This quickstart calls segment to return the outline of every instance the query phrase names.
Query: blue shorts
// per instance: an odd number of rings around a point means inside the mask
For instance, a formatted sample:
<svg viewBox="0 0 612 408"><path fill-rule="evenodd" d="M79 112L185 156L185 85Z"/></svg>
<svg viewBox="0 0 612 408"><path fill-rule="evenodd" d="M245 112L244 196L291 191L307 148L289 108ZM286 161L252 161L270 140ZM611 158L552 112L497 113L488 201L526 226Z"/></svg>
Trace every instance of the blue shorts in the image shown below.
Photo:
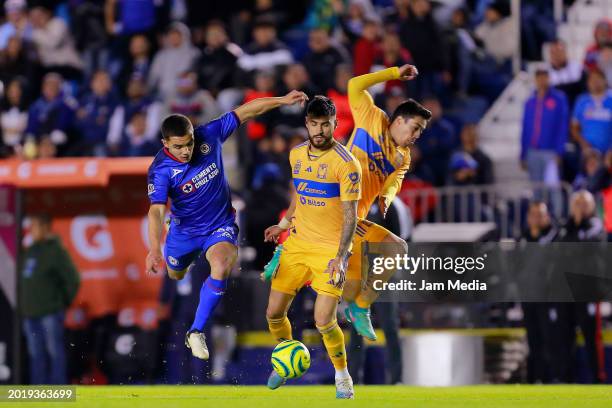
<svg viewBox="0 0 612 408"><path fill-rule="evenodd" d="M229 224L217 229L208 235L195 235L182 233L172 226L171 227L167 236L165 246L165 260L168 268L177 271L181 271L188 267L201 252L205 252L212 246L220 242L229 242L237 247L237 242L239 230L237 224Z"/></svg>

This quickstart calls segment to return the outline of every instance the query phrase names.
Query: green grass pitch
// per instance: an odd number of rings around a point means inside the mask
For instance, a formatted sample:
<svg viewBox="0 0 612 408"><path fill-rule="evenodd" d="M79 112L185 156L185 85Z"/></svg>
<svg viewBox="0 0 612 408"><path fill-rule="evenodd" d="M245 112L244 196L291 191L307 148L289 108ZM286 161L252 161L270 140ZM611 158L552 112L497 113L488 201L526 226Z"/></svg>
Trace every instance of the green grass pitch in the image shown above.
<svg viewBox="0 0 612 408"><path fill-rule="evenodd" d="M43 407L60 406L68 408L121 408L211 407L220 408L273 408L280 407L284 408L355 407L372 408L385 407L428 408L520 408L540 408L544 407L559 408L608 408L612 407L612 386L528 386L524 385L455 387L447 388L431 388L400 386L361 386L357 385L355 401L336 401L334 386L285 386L273 392L261 386L81 386L77 388L77 401L57 403L2 403L0 408L12 406L24 408L38 406Z"/></svg>

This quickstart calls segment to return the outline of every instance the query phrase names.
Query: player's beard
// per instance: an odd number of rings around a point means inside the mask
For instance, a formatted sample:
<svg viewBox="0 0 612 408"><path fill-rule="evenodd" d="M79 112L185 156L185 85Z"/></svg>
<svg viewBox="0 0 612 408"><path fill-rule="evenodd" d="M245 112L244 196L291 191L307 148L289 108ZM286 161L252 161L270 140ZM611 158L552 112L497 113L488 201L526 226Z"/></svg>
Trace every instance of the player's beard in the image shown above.
<svg viewBox="0 0 612 408"><path fill-rule="evenodd" d="M334 142L333 136L326 137L324 134L320 134L313 136L309 135L309 140L312 146L318 149L322 150L326 150L330 149L333 145L333 140ZM319 138L317 137L321 137L325 139L321 142L317 143L314 138Z"/></svg>

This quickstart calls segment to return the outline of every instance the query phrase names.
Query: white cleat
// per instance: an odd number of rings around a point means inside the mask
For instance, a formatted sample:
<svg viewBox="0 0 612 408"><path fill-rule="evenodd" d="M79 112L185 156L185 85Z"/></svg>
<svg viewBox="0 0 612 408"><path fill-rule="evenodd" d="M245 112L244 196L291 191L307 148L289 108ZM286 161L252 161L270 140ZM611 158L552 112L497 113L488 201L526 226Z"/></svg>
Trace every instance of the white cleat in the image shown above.
<svg viewBox="0 0 612 408"><path fill-rule="evenodd" d="M354 399L354 391L352 379L350 378L335 379L336 391L336 399Z"/></svg>
<svg viewBox="0 0 612 408"><path fill-rule="evenodd" d="M206 338L203 332L195 331L189 331L186 335L185 341L185 345L192 351L192 355L197 358L204 360L209 360L209 352L206 343Z"/></svg>

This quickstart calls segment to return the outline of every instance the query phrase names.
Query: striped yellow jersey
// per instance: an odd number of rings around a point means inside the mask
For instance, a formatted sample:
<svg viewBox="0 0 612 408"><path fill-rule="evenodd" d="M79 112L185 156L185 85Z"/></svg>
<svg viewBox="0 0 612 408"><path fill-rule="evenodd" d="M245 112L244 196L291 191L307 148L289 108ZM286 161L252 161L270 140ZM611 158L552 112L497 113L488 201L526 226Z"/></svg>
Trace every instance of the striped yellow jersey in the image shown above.
<svg viewBox="0 0 612 408"><path fill-rule="evenodd" d="M373 202L379 196L384 197L387 202L387 209L401 187L403 178L410 165L410 155L409 150L397 146L392 139L388 130L389 120L385 112L375 106L374 102L367 89L374 84L399 78L399 70L396 66L395 67L353 78L349 81L349 102L355 125L353 132L347 146L349 150L360 163L363 171L362 189L363 193L358 205L358 215L361 219L366 217Z"/></svg>
<svg viewBox="0 0 612 408"><path fill-rule="evenodd" d="M337 248L340 242L344 217L341 202L359 200L361 196L361 168L359 163L345 147L338 143L332 148L324 152L318 152L315 156L309 149L310 143L306 142L292 149L290 153L290 160L297 201L291 233L291 237L317 245Z"/></svg>

